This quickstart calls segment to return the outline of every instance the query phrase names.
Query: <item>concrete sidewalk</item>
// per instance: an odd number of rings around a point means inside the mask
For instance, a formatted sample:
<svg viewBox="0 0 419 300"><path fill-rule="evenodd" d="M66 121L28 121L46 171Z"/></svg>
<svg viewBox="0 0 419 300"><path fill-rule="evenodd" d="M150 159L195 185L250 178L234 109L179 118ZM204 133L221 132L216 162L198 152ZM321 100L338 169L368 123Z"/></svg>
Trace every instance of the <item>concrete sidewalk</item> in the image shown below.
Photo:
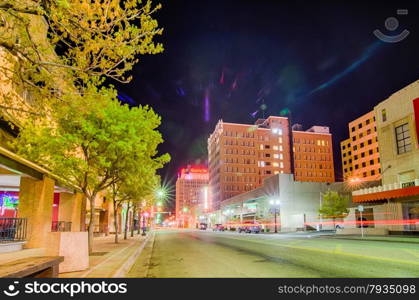
<svg viewBox="0 0 419 300"><path fill-rule="evenodd" d="M130 237L126 240L123 239L123 235L120 235L118 244L114 244L115 235L110 235L106 237L95 237L93 243L93 252L89 257L89 269L77 272L63 273L59 274L59 278L84 278L88 277L93 278L101 278L124 277L131 267L141 252L146 242L154 233L149 231L146 236L135 234L134 237Z"/></svg>

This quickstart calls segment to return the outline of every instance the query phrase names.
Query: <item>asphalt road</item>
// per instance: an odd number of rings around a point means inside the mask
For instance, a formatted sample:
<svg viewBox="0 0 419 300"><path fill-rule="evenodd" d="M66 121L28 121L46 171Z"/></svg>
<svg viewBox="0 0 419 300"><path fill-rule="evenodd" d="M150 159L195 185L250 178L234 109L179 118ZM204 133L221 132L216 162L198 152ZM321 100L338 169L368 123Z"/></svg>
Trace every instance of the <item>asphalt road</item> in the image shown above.
<svg viewBox="0 0 419 300"><path fill-rule="evenodd" d="M319 236L271 234L252 234L187 230L158 230L146 245L142 253L129 272L127 277L419 277L419 243L335 239L331 237Z"/></svg>

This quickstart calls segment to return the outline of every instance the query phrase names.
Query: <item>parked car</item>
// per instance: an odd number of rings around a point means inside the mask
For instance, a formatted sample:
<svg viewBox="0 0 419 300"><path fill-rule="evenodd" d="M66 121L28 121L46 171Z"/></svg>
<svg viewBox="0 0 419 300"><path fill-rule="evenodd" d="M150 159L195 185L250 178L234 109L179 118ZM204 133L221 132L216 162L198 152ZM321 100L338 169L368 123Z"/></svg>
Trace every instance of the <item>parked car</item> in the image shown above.
<svg viewBox="0 0 419 300"><path fill-rule="evenodd" d="M213 227L213 231L224 231L227 229L223 226L225 225L219 224L215 224Z"/></svg>
<svg viewBox="0 0 419 300"><path fill-rule="evenodd" d="M245 223L240 226L239 225L238 231L239 233L243 232L248 233L260 233L261 231L261 225L256 222L245 222Z"/></svg>
<svg viewBox="0 0 419 300"><path fill-rule="evenodd" d="M200 223L199 229L202 230L206 230L208 226L206 223Z"/></svg>

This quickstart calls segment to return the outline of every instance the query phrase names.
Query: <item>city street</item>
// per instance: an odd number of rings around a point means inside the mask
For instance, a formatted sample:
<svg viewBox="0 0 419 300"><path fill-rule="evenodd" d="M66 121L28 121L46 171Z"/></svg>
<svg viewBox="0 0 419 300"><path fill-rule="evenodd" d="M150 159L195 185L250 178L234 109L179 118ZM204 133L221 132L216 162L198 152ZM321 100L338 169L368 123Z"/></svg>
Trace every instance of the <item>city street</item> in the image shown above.
<svg viewBox="0 0 419 300"><path fill-rule="evenodd" d="M128 274L128 277L419 277L419 245L417 239L408 242L399 240L381 241L348 239L326 236L318 236L307 234L252 234L190 230L171 230L157 230Z"/></svg>

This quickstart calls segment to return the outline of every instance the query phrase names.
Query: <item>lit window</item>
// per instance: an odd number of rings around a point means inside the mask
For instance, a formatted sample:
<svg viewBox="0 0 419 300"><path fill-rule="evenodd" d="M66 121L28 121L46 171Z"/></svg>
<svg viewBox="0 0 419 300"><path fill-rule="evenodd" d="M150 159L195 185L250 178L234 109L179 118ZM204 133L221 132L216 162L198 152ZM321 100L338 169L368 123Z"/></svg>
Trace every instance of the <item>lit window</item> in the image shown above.
<svg viewBox="0 0 419 300"><path fill-rule="evenodd" d="M282 135L282 129L280 128L273 128L272 131L272 133L279 135Z"/></svg>
<svg viewBox="0 0 419 300"><path fill-rule="evenodd" d="M382 109L381 113L382 115L382 121L385 122L387 120L386 109Z"/></svg>
<svg viewBox="0 0 419 300"><path fill-rule="evenodd" d="M283 146L281 144L279 147L279 151L283 151Z"/></svg>
<svg viewBox="0 0 419 300"><path fill-rule="evenodd" d="M273 167L279 167L279 164L276 162L274 162L273 165Z"/></svg>
<svg viewBox="0 0 419 300"><path fill-rule="evenodd" d="M402 125L395 128L396 137L397 145L397 150L398 154L402 154L411 151L412 147L411 143L411 139L409 130L408 123L406 123Z"/></svg>
<svg viewBox="0 0 419 300"><path fill-rule="evenodd" d="M262 149L263 151L264 147L261 143L260 148L261 151Z"/></svg>
<svg viewBox="0 0 419 300"><path fill-rule="evenodd" d="M278 150L279 149L277 145L274 145L273 148L273 150Z"/></svg>
<svg viewBox="0 0 419 300"><path fill-rule="evenodd" d="M277 174L279 174L279 171L274 171L275 176Z"/></svg>
<svg viewBox="0 0 419 300"><path fill-rule="evenodd" d="M283 158L283 154L281 152L280 157L281 161Z"/></svg>
<svg viewBox="0 0 419 300"><path fill-rule="evenodd" d="M279 159L279 154L275 154L272 156L276 159Z"/></svg>
<svg viewBox="0 0 419 300"><path fill-rule="evenodd" d="M280 168L284 168L284 166L283 162L280 162Z"/></svg>

